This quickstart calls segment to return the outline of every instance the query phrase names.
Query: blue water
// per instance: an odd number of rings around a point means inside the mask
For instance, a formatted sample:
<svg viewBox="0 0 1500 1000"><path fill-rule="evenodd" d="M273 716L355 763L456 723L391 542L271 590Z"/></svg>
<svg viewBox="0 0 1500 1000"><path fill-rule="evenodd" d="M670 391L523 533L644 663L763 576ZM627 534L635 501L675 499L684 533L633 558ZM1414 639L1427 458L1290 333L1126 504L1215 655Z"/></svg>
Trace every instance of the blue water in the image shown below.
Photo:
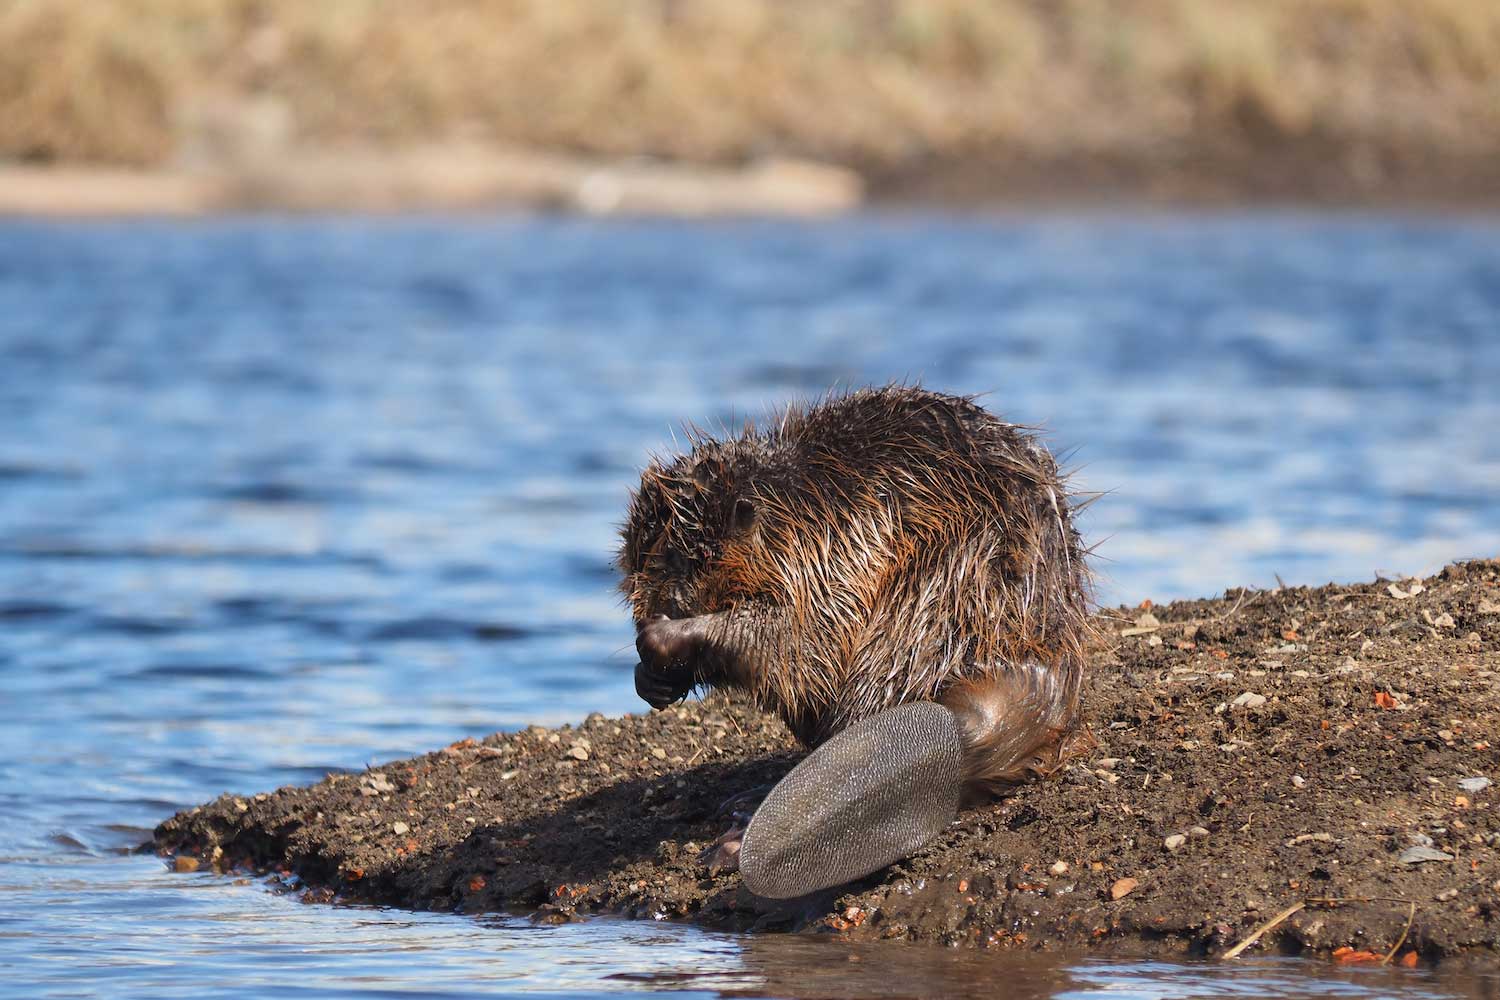
<svg viewBox="0 0 1500 1000"><path fill-rule="evenodd" d="M902 379L973 393L1013 420L1044 424L1085 490L1108 491L1085 515L1106 602L1208 595L1227 587L1427 573L1456 558L1500 555L1500 226L1462 220L1161 215L976 219L869 217L824 224L593 222L554 219L280 220L0 226L0 991L31 997L484 995L534 991L856 995L991 995L998 979L1017 997L1494 995L1497 980L1259 960L1234 967L975 956L921 948L855 949L824 940L724 937L682 927L611 920L547 929L516 920L304 906L256 882L166 872L158 859L129 853L165 815L228 790L249 793L431 749L470 734L642 709L632 693L629 622L613 591L613 538L635 470L687 420L716 427L834 386Z"/></svg>

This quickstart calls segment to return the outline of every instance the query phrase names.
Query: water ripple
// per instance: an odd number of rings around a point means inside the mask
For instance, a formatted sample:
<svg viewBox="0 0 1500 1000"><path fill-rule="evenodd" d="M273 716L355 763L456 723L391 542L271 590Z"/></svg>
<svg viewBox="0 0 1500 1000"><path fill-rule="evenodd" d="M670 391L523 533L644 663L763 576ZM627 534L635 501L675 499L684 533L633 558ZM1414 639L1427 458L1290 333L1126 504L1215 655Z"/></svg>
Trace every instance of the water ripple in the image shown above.
<svg viewBox="0 0 1500 1000"><path fill-rule="evenodd" d="M1454 220L1225 214L969 219L870 216L828 224L527 219L265 219L0 225L0 961L11 992L29 997L460 996L521 993L988 997L1001 982L1010 997L1494 996L1496 981L1269 961L1223 966L960 954L779 937L728 938L683 928L607 921L547 929L514 920L315 907L213 874L178 875L132 850L174 809L380 763L490 731L640 709L632 687L633 638L612 561L627 493L647 456L680 446L684 424L733 427L832 386L919 379L981 400L1072 450L1080 488L1109 491L1084 517L1108 601L1210 594L1228 587L1426 572L1458 557L1500 553L1500 228Z"/></svg>

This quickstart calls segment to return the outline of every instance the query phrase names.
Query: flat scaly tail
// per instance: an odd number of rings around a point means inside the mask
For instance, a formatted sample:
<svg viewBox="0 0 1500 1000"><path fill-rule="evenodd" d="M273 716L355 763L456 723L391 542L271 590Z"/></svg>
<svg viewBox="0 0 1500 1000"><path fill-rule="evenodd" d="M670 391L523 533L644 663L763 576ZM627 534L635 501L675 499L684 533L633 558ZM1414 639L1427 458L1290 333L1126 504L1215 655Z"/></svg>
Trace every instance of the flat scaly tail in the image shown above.
<svg viewBox="0 0 1500 1000"><path fill-rule="evenodd" d="M817 748L774 787L752 818L743 837L738 863L746 886L758 896L789 899L863 877L915 853L952 822L966 793L982 793L1053 769L1061 761L1072 710L1066 689L1046 667L1027 665L1007 674L963 683L943 695L944 704L918 702L897 706L855 723Z"/></svg>

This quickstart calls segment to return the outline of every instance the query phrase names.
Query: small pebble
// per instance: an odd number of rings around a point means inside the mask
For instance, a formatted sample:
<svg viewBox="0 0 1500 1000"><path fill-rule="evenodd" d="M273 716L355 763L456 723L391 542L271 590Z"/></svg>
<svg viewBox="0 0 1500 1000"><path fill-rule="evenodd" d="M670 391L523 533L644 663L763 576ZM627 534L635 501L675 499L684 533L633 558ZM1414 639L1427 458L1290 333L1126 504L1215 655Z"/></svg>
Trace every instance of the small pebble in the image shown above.
<svg viewBox="0 0 1500 1000"><path fill-rule="evenodd" d="M1138 887L1139 883L1137 879L1131 877L1128 877L1117 880L1111 887L1110 892L1111 899L1118 900L1129 894Z"/></svg>
<svg viewBox="0 0 1500 1000"><path fill-rule="evenodd" d="M1491 786L1492 782L1488 777L1480 776L1461 779L1458 783L1459 788L1465 792L1474 793L1480 792Z"/></svg>
<svg viewBox="0 0 1500 1000"><path fill-rule="evenodd" d="M1181 834L1174 834L1164 839L1164 846L1168 851L1175 852L1185 844L1187 839L1185 835Z"/></svg>
<svg viewBox="0 0 1500 1000"><path fill-rule="evenodd" d="M1456 898L1458 894L1458 890L1453 888L1449 888L1436 893L1435 898L1442 903Z"/></svg>
<svg viewBox="0 0 1500 1000"><path fill-rule="evenodd" d="M393 833L397 835L403 835L409 832L410 828L408 824L402 821L398 821L392 824Z"/></svg>
<svg viewBox="0 0 1500 1000"><path fill-rule="evenodd" d="M1294 774L1290 779L1293 786L1300 789L1306 785L1306 779L1299 774Z"/></svg>
<svg viewBox="0 0 1500 1000"><path fill-rule="evenodd" d="M589 752L584 746L576 744L567 749L565 756L580 761L585 761L589 759Z"/></svg>
<svg viewBox="0 0 1500 1000"><path fill-rule="evenodd" d="M1201 826L1193 826L1188 832L1189 836L1195 839L1207 838L1210 834L1209 830Z"/></svg>
<svg viewBox="0 0 1500 1000"><path fill-rule="evenodd" d="M1267 700L1265 696L1251 692L1244 692L1238 696L1232 701L1231 706L1235 708L1257 708L1263 706Z"/></svg>
<svg viewBox="0 0 1500 1000"><path fill-rule="evenodd" d="M1067 874L1070 868L1069 864L1065 861L1061 860L1057 860L1048 869L1050 874L1054 876L1061 876Z"/></svg>

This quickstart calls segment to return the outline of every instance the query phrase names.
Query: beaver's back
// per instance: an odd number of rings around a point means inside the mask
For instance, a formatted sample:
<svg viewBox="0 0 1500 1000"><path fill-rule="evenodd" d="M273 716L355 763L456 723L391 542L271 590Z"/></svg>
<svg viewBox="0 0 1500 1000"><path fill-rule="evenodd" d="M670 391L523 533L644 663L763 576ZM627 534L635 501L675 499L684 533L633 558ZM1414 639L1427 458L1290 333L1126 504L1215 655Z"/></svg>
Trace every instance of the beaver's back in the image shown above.
<svg viewBox="0 0 1500 1000"><path fill-rule="evenodd" d="M791 637L752 686L762 705L779 712L807 742L816 743L854 721L897 703L938 698L952 684L1026 667L1046 671L1056 691L1059 726L1072 724L1088 623L1088 579L1068 493L1053 458L1029 430L1000 421L970 400L909 387L859 391L786 413L776 427L744 437L728 451L739 456L727 479L751 486L759 512L754 551L733 552L714 569L718 579L706 589L753 607L765 602L790 610Z"/></svg>

